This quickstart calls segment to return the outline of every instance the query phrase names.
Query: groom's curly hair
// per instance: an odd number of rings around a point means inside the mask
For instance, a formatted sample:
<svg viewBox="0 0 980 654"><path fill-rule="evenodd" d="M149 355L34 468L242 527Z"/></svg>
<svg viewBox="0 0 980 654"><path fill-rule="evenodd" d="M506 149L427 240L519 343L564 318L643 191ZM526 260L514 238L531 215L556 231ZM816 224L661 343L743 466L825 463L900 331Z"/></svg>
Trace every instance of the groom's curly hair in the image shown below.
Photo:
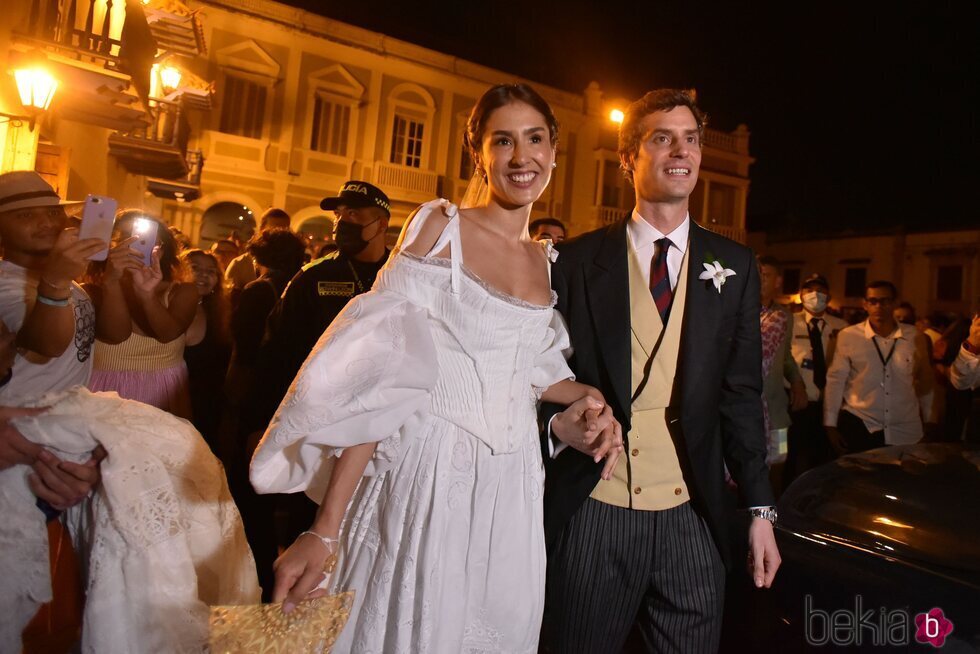
<svg viewBox="0 0 980 654"><path fill-rule="evenodd" d="M646 116L658 111L668 112L679 106L688 107L694 116L698 129L699 142L703 142L705 127L707 123L707 116L696 104L696 90L658 89L649 92L631 104L625 112L624 119L619 129L618 148L622 169L626 178L633 184L633 172L623 162L631 159L636 156L641 142L644 137L640 124Z"/></svg>

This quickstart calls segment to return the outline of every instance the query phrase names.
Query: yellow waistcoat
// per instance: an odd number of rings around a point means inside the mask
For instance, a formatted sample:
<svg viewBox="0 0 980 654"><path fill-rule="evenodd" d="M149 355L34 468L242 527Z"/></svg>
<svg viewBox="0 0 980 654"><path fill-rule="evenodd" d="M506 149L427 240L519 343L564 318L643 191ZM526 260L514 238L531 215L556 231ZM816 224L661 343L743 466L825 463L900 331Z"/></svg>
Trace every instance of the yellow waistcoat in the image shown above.
<svg viewBox="0 0 980 654"><path fill-rule="evenodd" d="M662 510L678 506L690 499L673 440L668 430L667 410L671 402L679 353L681 327L686 297L688 257L685 252L665 334L662 321L632 247L627 246L629 262L630 313L631 317L631 428L628 435L628 449L620 459L611 480L599 482L591 494L592 498L612 505L642 510Z"/></svg>

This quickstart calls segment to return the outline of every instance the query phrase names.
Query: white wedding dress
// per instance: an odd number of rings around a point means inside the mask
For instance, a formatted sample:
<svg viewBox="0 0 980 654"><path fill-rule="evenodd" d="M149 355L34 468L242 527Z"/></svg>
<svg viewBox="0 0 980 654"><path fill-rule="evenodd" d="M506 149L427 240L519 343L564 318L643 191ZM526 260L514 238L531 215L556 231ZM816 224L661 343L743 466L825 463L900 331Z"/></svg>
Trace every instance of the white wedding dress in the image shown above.
<svg viewBox="0 0 980 654"><path fill-rule="evenodd" d="M302 489L319 502L334 458L347 446L378 441L375 454L353 498L342 528L340 563L329 585L333 591L354 590L355 608L334 652L536 652L544 602L545 550L542 516L543 471L535 404L544 388L573 376L564 359L570 344L561 316L550 306L536 306L492 289L463 266L456 207L441 200L422 205L406 236L408 243L431 212L442 210L453 217L431 253L439 253L449 242L451 258L417 257L402 251L392 255L371 291L354 299L325 332L298 375L252 460L251 479L258 492L294 492Z"/></svg>

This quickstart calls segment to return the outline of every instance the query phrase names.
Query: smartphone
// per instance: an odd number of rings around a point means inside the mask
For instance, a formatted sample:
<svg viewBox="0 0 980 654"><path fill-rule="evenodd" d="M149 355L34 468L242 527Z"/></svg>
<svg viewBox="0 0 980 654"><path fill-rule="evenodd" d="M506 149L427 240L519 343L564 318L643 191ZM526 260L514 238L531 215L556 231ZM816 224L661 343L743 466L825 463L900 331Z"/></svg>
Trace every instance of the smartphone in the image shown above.
<svg viewBox="0 0 980 654"><path fill-rule="evenodd" d="M157 241L158 224L156 221L146 218L136 218L133 222L132 233L137 239L130 247L142 255L144 265L147 266L151 265L152 257L152 253Z"/></svg>
<svg viewBox="0 0 980 654"><path fill-rule="evenodd" d="M103 261L107 259L117 205L117 201L113 198L88 194L84 204L78 239L96 238L106 242L106 247L88 258L94 261Z"/></svg>

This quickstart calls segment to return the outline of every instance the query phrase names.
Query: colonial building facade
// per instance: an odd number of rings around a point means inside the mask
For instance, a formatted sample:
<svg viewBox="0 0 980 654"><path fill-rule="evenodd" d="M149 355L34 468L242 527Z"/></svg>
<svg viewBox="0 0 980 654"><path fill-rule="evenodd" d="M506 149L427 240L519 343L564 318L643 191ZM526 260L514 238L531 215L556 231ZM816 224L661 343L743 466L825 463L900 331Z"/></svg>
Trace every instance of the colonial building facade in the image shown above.
<svg viewBox="0 0 980 654"><path fill-rule="evenodd" d="M460 200L473 170L462 139L466 117L478 97L493 83L520 81L516 76L268 0L212 0L183 4L178 0L9 0L0 31L0 56L10 70L32 66L47 71L59 84L49 109L26 115L13 74L0 81L0 141L5 149L1 169L36 168L72 199L93 193L115 196L122 206L140 207L163 218L203 247L254 220L266 207L281 206L291 214L296 228L314 237L328 232L331 218L319 209L319 199L336 191L345 179L365 179L384 189L393 200L394 229L420 203L437 196ZM577 94L531 82L552 105L562 126L554 180L534 208L534 217L557 216L577 234L617 219L632 207L632 190L620 174L612 110L625 108L626 101L606 98L596 81ZM749 131L744 125L730 133L709 129L706 135L701 176L690 210L697 221L737 240L745 241L745 209L749 185Z"/></svg>
<svg viewBox="0 0 980 654"><path fill-rule="evenodd" d="M748 241L756 252L775 256L783 266L784 292L790 299L798 292L800 280L815 272L824 275L830 284L834 307L844 309L861 307L865 284L875 280L889 280L897 285L902 300L910 302L921 316L935 312L966 315L980 310L980 229L948 231L853 235L830 238L791 240L770 240L761 232L751 232Z"/></svg>

